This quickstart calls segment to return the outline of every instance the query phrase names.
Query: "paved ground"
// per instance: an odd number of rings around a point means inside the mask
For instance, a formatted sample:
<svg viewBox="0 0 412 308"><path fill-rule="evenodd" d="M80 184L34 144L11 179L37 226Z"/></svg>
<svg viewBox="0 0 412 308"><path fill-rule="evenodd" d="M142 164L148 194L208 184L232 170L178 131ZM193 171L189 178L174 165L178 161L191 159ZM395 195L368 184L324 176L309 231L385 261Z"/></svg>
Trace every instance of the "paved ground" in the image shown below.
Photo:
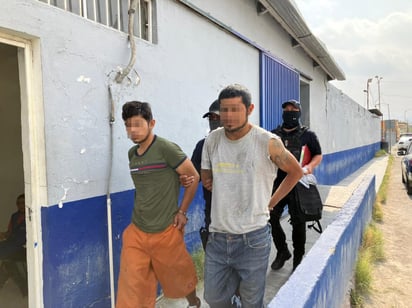
<svg viewBox="0 0 412 308"><path fill-rule="evenodd" d="M28 298L27 296L23 297L20 291L16 285L13 280L9 280L5 285L0 291L0 307L3 308L27 308L28 306Z"/></svg>

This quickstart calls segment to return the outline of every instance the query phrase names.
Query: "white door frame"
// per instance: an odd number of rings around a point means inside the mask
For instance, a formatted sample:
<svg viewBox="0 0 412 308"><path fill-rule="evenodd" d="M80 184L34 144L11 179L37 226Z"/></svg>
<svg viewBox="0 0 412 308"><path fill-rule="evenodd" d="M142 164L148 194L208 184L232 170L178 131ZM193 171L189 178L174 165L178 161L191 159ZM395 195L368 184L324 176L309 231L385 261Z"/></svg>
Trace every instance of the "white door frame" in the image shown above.
<svg viewBox="0 0 412 308"><path fill-rule="evenodd" d="M29 307L34 307L36 308L44 306L43 297L42 234L41 225L41 207L47 205L47 191L44 128L44 117L42 87L41 60L40 51L40 39L10 32L0 32L0 43L16 46L18 53L19 78L20 82L21 105L22 144L26 210L27 250L28 280L29 294Z"/></svg>

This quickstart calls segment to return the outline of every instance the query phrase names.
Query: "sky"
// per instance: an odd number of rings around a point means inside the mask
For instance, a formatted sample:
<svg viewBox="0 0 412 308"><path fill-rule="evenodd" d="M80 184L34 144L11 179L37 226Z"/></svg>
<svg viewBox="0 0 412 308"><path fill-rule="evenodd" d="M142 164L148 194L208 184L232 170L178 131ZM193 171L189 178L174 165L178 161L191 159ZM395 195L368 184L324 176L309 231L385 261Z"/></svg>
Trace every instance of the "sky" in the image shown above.
<svg viewBox="0 0 412 308"><path fill-rule="evenodd" d="M367 101L366 87L368 79L372 78L369 88L369 108L374 108L379 102L379 91L380 93L381 110L385 120L389 118L412 123L412 0L293 0L313 34L325 44L329 52L346 76L346 81L332 81L333 85L338 88L366 109Z"/></svg>

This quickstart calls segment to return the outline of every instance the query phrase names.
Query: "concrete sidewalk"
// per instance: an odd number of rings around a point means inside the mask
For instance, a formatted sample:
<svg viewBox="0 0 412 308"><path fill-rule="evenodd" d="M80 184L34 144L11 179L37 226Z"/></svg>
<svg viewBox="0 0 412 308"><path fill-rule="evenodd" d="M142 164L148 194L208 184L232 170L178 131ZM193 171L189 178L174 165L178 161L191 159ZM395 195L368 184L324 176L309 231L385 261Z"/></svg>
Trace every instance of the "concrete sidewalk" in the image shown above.
<svg viewBox="0 0 412 308"><path fill-rule="evenodd" d="M336 185L331 186L323 185L318 185L324 205L323 216L321 222L324 231L327 227L335 218L340 209L353 193L365 176L370 175L375 175L376 184L375 188L377 192L383 180L388 161L388 156L378 158L374 158L357 171L352 174L341 181ZM267 278L267 282L264 301L266 306L271 301L281 287L288 279L292 272L292 258L285 263L283 268L277 271L273 271L268 266ZM160 297L156 305L157 308L163 308L186 307L188 302L184 299L174 300ZM319 238L320 234L313 230L307 230L306 252L308 252L315 242ZM288 215L281 222L287 236L287 240L289 248L292 252L291 226L288 220ZM203 281L198 284L197 292L202 301L202 307L205 308L209 307L203 298ZM272 246L269 264L271 264L275 258L276 254L276 250L272 242Z"/></svg>

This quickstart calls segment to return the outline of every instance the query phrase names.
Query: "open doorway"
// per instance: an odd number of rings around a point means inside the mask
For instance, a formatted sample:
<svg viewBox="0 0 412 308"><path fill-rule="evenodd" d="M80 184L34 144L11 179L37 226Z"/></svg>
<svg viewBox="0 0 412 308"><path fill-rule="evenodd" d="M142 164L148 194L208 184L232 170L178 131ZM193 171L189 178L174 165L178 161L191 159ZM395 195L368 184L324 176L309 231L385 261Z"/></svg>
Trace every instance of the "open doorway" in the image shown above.
<svg viewBox="0 0 412 308"><path fill-rule="evenodd" d="M301 78L300 83L300 101L302 108L301 120L303 125L310 127L310 88L309 83L304 81Z"/></svg>
<svg viewBox="0 0 412 308"><path fill-rule="evenodd" d="M2 244L10 244L0 246L2 258L0 268L0 302L8 307L28 307L27 284L27 268L24 248L21 244L21 234L25 223L19 216L20 211L16 208L18 196L24 193L24 181L23 162L22 141L20 88L17 47L0 43L0 113L2 117L0 124L0 143L2 147L0 154L0 190L0 229L3 233Z"/></svg>
<svg viewBox="0 0 412 308"><path fill-rule="evenodd" d="M3 307L43 307L42 278L41 206L47 204L47 195L44 132L44 120L41 78L40 43L38 39L8 31L0 33L0 113L2 117L0 124L0 140L1 144L0 159L0 226L0 232L7 230L10 217L17 209L18 202L17 195L25 194L24 202L26 234L24 256L19 261L16 269L25 283L27 296L12 276L0 290L0 302Z"/></svg>

